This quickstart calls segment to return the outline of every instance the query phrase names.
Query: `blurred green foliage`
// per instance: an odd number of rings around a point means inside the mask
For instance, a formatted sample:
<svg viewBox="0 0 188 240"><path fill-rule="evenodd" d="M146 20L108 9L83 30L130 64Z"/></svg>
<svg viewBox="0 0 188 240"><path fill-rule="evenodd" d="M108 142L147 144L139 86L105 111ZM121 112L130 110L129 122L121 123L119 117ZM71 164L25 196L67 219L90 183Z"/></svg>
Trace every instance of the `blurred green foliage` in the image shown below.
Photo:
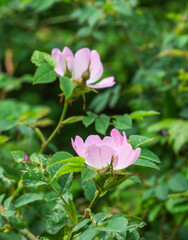
<svg viewBox="0 0 188 240"><path fill-rule="evenodd" d="M164 1L140 0L109 0L104 1L60 0L0 0L0 156L0 194L6 193L6 198L15 191L21 173L19 167L12 159L10 152L21 148L28 154L39 151L40 147L39 137L35 133L34 128L43 127L45 135L49 135L54 125L58 120L61 109L58 97L59 91L56 82L45 85L31 85L36 67L30 62L34 50L50 53L52 49L56 47L62 49L66 45L75 52L78 48L87 47L98 50L105 68L104 76L114 76L117 83L112 89L103 90L97 95L91 91L88 95L87 101L80 99L72 105L67 115L84 115L83 107L87 110L87 116L79 119L74 130L74 135L80 135L84 138L96 131L102 134L110 131L109 124L110 119L117 128L125 130L128 135L140 134L156 140L150 143L146 143L161 160L160 171L145 169L141 176L143 185L128 180L120 185L99 201L96 209L109 213L121 213L140 216L147 224L139 233L147 240L186 240L188 235L188 169L188 62L188 5L186 0L179 1L171 0ZM43 234L51 239L49 234L55 234L57 240L59 231L66 223L59 202L55 203L55 196L47 191L44 184L43 189L46 200L46 208L42 207L40 191L37 196L33 191L29 197L31 202L37 200L31 207L23 210L24 219L20 222L12 217L12 225L27 224L36 236ZM54 152L65 149L73 153L69 143L73 133L72 124L68 124L49 146L50 151ZM76 178L71 187L76 203L77 208L82 212L87 203L83 198L83 193L80 189L80 180ZM11 240L23 239L16 233L0 233L0 239ZM8 214L15 211L14 207L6 199ZM140 239L134 231L126 239ZM151 110L162 113L154 116ZM0 222L0 228L4 225L2 216ZM15 201L18 207L20 203L21 199ZM138 172L140 166L134 166ZM23 190L24 195L29 194ZM106 115L101 114L102 110ZM61 137L66 134L66 138Z"/></svg>

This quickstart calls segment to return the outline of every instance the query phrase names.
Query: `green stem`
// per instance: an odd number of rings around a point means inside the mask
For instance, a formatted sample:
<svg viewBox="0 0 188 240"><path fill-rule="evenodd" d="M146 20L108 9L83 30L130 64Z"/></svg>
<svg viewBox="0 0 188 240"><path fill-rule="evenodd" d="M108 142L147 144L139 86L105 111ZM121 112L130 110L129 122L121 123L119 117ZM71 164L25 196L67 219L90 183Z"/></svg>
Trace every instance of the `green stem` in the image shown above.
<svg viewBox="0 0 188 240"><path fill-rule="evenodd" d="M39 238L38 238L29 231L30 230L24 229L19 229L18 231L24 236L28 239L31 240L39 240Z"/></svg>
<svg viewBox="0 0 188 240"><path fill-rule="evenodd" d="M90 204L88 208L91 209L92 209L92 208L100 196L101 193L98 189L95 194L95 196Z"/></svg>
<svg viewBox="0 0 188 240"><path fill-rule="evenodd" d="M93 208L94 205L100 196L100 195L102 192L98 190L97 190L95 194L95 196L90 204L88 208L90 209ZM72 240L74 236L74 233L70 232L68 239L68 240ZM88 214L88 212L85 212L84 216L82 217L81 221L86 218L87 218Z"/></svg>
<svg viewBox="0 0 188 240"><path fill-rule="evenodd" d="M55 136L61 126L61 124L64 119L65 118L68 107L68 103L65 99L65 101L62 113L59 121L58 124L52 133L44 144L42 145L41 150L40 152L42 153L50 142Z"/></svg>
<svg viewBox="0 0 188 240"><path fill-rule="evenodd" d="M18 184L18 187L17 188L12 195L12 197L11 201L13 201L14 197L22 190L24 186L23 185L22 180L20 180Z"/></svg>
<svg viewBox="0 0 188 240"><path fill-rule="evenodd" d="M54 186L53 188L53 186L50 182L49 184L51 187L58 195L68 208L70 208L68 204L64 198L62 196L57 190Z"/></svg>
<svg viewBox="0 0 188 240"><path fill-rule="evenodd" d="M54 186L53 188L53 186L50 182L49 184L53 190L57 193L61 200L62 200L69 210L73 218L74 219L74 214L72 210L66 201L62 196L57 190ZM75 225L75 224L73 219L72 223L73 221L73 225Z"/></svg>

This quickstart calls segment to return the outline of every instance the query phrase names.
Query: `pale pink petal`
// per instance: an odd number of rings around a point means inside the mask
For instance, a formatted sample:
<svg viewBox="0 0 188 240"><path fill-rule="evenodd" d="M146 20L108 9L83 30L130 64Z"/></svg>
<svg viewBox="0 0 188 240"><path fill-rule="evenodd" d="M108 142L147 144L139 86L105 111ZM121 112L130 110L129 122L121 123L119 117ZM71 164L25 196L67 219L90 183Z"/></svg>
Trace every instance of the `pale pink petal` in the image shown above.
<svg viewBox="0 0 188 240"><path fill-rule="evenodd" d="M83 48L79 50L75 53L75 55L73 65L73 73L72 78L79 79L81 79L83 73L88 69L91 58L91 51L87 48Z"/></svg>
<svg viewBox="0 0 188 240"><path fill-rule="evenodd" d="M71 137L71 142L73 147L75 151L78 155L79 156L83 157L81 156L83 156L83 151L84 143L81 137L77 136L76 135L75 141L75 143Z"/></svg>
<svg viewBox="0 0 188 240"><path fill-rule="evenodd" d="M73 67L73 59L74 57L72 52L68 47L64 47L63 51L62 52L64 56L65 60L67 64L68 69L71 71Z"/></svg>
<svg viewBox="0 0 188 240"><path fill-rule="evenodd" d="M131 163L132 164L134 164L140 155L141 151L141 148L136 148L136 150L134 152L134 157Z"/></svg>
<svg viewBox="0 0 188 240"><path fill-rule="evenodd" d="M114 143L112 138L110 136L106 136L106 138L105 136L103 140L102 140L104 145L105 145L109 146L114 147Z"/></svg>
<svg viewBox="0 0 188 240"><path fill-rule="evenodd" d="M115 168L113 169L118 170L123 169L129 166L130 164L131 166L132 158L132 154L134 157L134 151L131 146L130 144L127 144L126 148L125 146L121 147L118 151L118 162Z"/></svg>
<svg viewBox="0 0 188 240"><path fill-rule="evenodd" d="M101 88L105 88L112 87L116 82L114 81L114 77L112 76L110 77L106 77L108 78L103 79L99 82L95 84L88 84L86 80L86 83L87 87L97 89Z"/></svg>
<svg viewBox="0 0 188 240"><path fill-rule="evenodd" d="M113 169L115 169L118 163L118 155L116 155L114 156L113 165Z"/></svg>
<svg viewBox="0 0 188 240"><path fill-rule="evenodd" d="M101 146L102 142L101 138L97 135L91 135L89 136L88 136L85 142L85 145L90 145L94 144L98 146Z"/></svg>
<svg viewBox="0 0 188 240"><path fill-rule="evenodd" d="M60 50L56 48L54 50L53 48L51 55L52 53L52 56L55 60L56 61L56 65L55 69L54 69L56 73L62 76L64 76L64 72L66 68L65 59L64 61L64 56Z"/></svg>
<svg viewBox="0 0 188 240"><path fill-rule="evenodd" d="M90 69L90 77L87 81L87 84L91 84L95 82L100 79L103 73L103 66L98 53L96 50L92 50L91 53Z"/></svg>
<svg viewBox="0 0 188 240"><path fill-rule="evenodd" d="M94 144L95 145L89 145L84 147L83 155L86 161L84 162L88 165L97 169L101 169L106 167L110 164L112 156L113 156L114 152L115 151L111 148L106 146L98 146Z"/></svg>
<svg viewBox="0 0 188 240"><path fill-rule="evenodd" d="M120 148L122 146L124 138L117 129L114 128L114 130L113 128L110 134L113 140L114 144L114 145L116 148Z"/></svg>
<svg viewBox="0 0 188 240"><path fill-rule="evenodd" d="M123 135L124 141L126 141L127 143L127 138L125 132L123 130Z"/></svg>

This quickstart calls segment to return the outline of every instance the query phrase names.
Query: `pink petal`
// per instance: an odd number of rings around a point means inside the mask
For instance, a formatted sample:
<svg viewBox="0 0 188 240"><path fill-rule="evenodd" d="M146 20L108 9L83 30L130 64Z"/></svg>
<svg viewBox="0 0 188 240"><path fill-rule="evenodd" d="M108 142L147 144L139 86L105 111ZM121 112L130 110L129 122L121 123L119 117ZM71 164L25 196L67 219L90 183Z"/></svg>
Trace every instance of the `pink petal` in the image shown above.
<svg viewBox="0 0 188 240"><path fill-rule="evenodd" d="M98 146L101 146L102 142L101 138L97 135L92 135L88 136L85 142L86 147L88 145L93 145L94 144Z"/></svg>
<svg viewBox="0 0 188 240"><path fill-rule="evenodd" d="M134 164L138 158L141 152L141 148L136 148L136 150L134 152L134 157L131 163L132 164Z"/></svg>
<svg viewBox="0 0 188 240"><path fill-rule="evenodd" d="M95 145L89 145L84 148L84 150L83 154L86 161L84 162L87 164L92 167L96 168L97 169L101 169L106 167L110 164L112 156L114 155L114 150L111 148L107 146L98 146L94 144Z"/></svg>
<svg viewBox="0 0 188 240"><path fill-rule="evenodd" d="M91 51L87 48L83 48L79 50L75 53L75 55L73 65L73 73L72 78L79 79L81 79L82 74L88 69L90 60L91 60Z"/></svg>
<svg viewBox="0 0 188 240"><path fill-rule="evenodd" d="M114 81L114 77L112 76L107 78L106 78L95 84L91 84L86 81L86 83L87 87L92 88L98 89L99 88L105 88L112 87L116 82Z"/></svg>
<svg viewBox="0 0 188 240"><path fill-rule="evenodd" d="M55 48L54 50L53 48L51 55L52 53L52 56L55 60L56 61L56 65L55 69L54 69L56 73L62 76L64 75L64 73L66 66L64 59L64 55L62 53L59 49Z"/></svg>
<svg viewBox="0 0 188 240"><path fill-rule="evenodd" d="M123 145L118 151L118 162L115 168L113 169L118 170L123 169L127 167L132 164L133 159L135 155L134 152L134 151L131 145L127 143L125 148L125 145Z"/></svg>
<svg viewBox="0 0 188 240"><path fill-rule="evenodd" d="M100 79L103 73L103 66L99 55L97 51L96 50L92 50L91 53L90 69L90 77L87 81L87 84L91 84L95 82Z"/></svg>
<svg viewBox="0 0 188 240"><path fill-rule="evenodd" d="M104 145L110 146L113 147L114 145L113 139L109 136L105 136L107 137L103 137L105 138L102 140Z"/></svg>
<svg viewBox="0 0 188 240"><path fill-rule="evenodd" d="M74 57L72 52L68 47L64 47L62 54L64 55L65 60L67 63L68 68L71 72L73 65L73 59Z"/></svg>
<svg viewBox="0 0 188 240"><path fill-rule="evenodd" d="M122 146L124 138L117 129L114 128L114 130L113 128L110 134L113 140L114 144L114 145L116 148L120 148Z"/></svg>
<svg viewBox="0 0 188 240"><path fill-rule="evenodd" d="M81 137L77 136L76 135L75 141L75 143L71 137L71 142L73 147L75 151L79 156L83 156L83 151L84 143Z"/></svg>

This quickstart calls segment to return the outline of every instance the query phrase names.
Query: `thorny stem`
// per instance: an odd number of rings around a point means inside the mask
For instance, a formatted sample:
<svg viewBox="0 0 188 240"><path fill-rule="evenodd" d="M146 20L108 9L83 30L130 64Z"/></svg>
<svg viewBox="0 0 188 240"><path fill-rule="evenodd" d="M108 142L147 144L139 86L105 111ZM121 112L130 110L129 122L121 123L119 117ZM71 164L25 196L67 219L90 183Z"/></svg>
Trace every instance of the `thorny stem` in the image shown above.
<svg viewBox="0 0 188 240"><path fill-rule="evenodd" d="M66 115L66 114L68 107L68 102L66 99L65 101L62 113L59 121L56 127L52 133L49 137L46 142L44 142L41 148L40 152L42 153L50 142L55 136L59 129L60 129L62 121L63 121Z"/></svg>

